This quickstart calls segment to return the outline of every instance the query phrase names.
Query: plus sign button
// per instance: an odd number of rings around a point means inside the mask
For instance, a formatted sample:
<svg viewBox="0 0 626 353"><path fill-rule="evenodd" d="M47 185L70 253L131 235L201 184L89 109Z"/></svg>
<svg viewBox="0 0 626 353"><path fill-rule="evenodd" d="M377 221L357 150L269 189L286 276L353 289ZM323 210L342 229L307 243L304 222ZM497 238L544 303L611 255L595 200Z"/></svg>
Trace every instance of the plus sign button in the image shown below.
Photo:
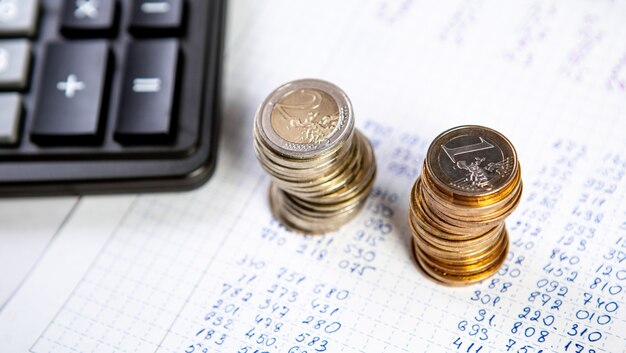
<svg viewBox="0 0 626 353"><path fill-rule="evenodd" d="M48 45L45 55L43 75L43 79L36 96L36 105L31 135L33 141L42 144L64 145L69 144L87 144L98 143L101 139L101 129L104 119L104 108L108 104L105 100L107 89L108 75L107 71L109 51L107 44L103 42L75 43L56 43Z"/></svg>

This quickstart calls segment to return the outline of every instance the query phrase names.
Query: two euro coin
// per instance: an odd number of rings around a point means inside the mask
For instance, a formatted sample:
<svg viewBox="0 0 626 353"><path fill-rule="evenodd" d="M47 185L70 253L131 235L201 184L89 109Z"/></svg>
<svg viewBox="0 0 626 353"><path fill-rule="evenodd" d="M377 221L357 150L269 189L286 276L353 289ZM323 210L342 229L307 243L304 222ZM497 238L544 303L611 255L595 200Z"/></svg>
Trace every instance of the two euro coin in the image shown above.
<svg viewBox="0 0 626 353"><path fill-rule="evenodd" d="M321 80L305 79L290 82L281 86L272 92L260 106L255 116L254 135L254 146L257 158L272 180L269 192L270 205L274 216L289 228L306 233L322 233L335 230L354 217L363 206L373 185L376 173L376 163L371 144L354 126L354 113L347 95L334 84Z"/></svg>

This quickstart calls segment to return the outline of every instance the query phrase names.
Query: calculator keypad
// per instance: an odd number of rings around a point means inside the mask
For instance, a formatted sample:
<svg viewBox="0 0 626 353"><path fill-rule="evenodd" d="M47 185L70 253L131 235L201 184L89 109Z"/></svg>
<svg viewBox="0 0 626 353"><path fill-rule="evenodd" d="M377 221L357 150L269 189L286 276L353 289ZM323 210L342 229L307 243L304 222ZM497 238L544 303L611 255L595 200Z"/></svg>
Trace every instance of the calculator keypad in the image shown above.
<svg viewBox="0 0 626 353"><path fill-rule="evenodd" d="M207 179L215 159L215 125L224 12L224 0L0 0L0 195L23 194L22 190L54 190L55 185L71 186L71 190L133 190L134 185L165 185L171 187L196 185Z"/></svg>

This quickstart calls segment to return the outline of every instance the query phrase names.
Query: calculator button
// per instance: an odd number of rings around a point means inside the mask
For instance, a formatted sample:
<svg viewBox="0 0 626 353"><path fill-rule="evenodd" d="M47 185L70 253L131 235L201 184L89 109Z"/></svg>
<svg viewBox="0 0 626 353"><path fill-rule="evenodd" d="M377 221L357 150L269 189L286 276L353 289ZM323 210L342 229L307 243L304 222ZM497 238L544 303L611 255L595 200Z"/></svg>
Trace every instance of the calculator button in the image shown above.
<svg viewBox="0 0 626 353"><path fill-rule="evenodd" d="M21 36L32 36L36 33L37 16L39 5L39 0L0 0L0 37Z"/></svg>
<svg viewBox="0 0 626 353"><path fill-rule="evenodd" d="M27 40L0 40L0 90L22 90L27 87L28 79L28 75L30 71L31 45Z"/></svg>
<svg viewBox="0 0 626 353"><path fill-rule="evenodd" d="M130 43L127 51L126 66L123 78L121 97L121 102L115 134L115 138L122 143L147 143L166 142L171 136L175 104L176 82L179 52L179 46L176 40L153 40L147 41Z"/></svg>
<svg viewBox="0 0 626 353"><path fill-rule="evenodd" d="M174 34L182 25L184 8L183 0L134 0L132 9L130 29L135 33L146 35L161 35L165 33Z"/></svg>
<svg viewBox="0 0 626 353"><path fill-rule="evenodd" d="M65 34L78 36L89 35L101 35L103 36L111 34L114 27L116 0L65 0L63 5L62 22L62 29Z"/></svg>
<svg viewBox="0 0 626 353"><path fill-rule="evenodd" d="M19 129L21 117L21 101L19 95L15 93L0 93L0 146L14 145L18 142L19 136Z"/></svg>
<svg viewBox="0 0 626 353"><path fill-rule="evenodd" d="M44 64L42 80L39 84L31 136L34 141L41 144L65 144L82 143L87 144L98 143L102 125L101 116L106 105L104 98L107 91L108 75L107 71L109 52L108 45L103 42L90 42L88 43L56 43L48 45Z"/></svg>

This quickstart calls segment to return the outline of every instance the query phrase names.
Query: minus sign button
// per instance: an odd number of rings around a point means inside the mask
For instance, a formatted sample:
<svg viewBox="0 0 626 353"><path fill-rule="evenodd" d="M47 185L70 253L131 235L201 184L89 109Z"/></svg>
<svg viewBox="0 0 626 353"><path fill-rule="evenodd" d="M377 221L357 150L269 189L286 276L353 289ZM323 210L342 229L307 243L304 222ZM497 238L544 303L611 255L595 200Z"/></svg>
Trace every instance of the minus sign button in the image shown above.
<svg viewBox="0 0 626 353"><path fill-rule="evenodd" d="M159 14L168 13L171 9L171 5L167 2L144 2L141 6L141 11L147 14Z"/></svg>
<svg viewBox="0 0 626 353"><path fill-rule="evenodd" d="M185 0L134 0L130 23L130 30L142 37L162 37L177 36L181 34L184 17L183 15Z"/></svg>

